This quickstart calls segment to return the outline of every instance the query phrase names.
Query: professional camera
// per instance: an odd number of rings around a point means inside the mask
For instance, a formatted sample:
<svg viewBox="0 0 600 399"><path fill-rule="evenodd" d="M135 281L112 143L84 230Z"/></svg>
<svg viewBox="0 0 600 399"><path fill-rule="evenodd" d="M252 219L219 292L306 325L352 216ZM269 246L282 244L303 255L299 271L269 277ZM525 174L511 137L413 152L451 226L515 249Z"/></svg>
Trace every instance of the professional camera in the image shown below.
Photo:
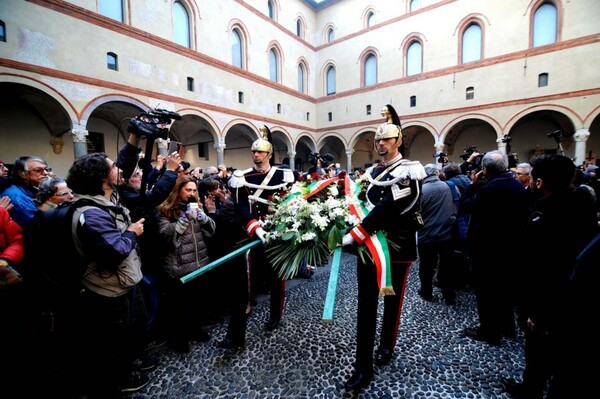
<svg viewBox="0 0 600 399"><path fill-rule="evenodd" d="M140 114L130 120L130 126L128 127L128 131L136 135L145 136L149 138L156 138L167 139L169 130L163 126L171 123L172 119L181 120L181 116L178 113L156 108Z"/></svg>
<svg viewBox="0 0 600 399"><path fill-rule="evenodd" d="M437 162L443 165L447 164L448 162L448 154L444 152L438 152L440 153L435 153L434 152L433 157L436 158Z"/></svg>
<svg viewBox="0 0 600 399"><path fill-rule="evenodd" d="M560 142L562 138L563 134L562 130L558 129L559 130L556 130L547 134L547 137L552 138L553 138L558 142Z"/></svg>
<svg viewBox="0 0 600 399"><path fill-rule="evenodd" d="M460 159L461 158L465 161L467 161L470 156L475 152L477 151L477 147L476 145L472 145L463 149L464 153L463 155L460 155Z"/></svg>
<svg viewBox="0 0 600 399"><path fill-rule="evenodd" d="M468 169L469 171L476 170L480 170L481 168L482 159L485 154L484 152L484 154L480 154L477 156L475 158L470 164ZM460 156L464 161L467 161L472 154L476 152L477 152L477 147L478 146L475 145L464 148L464 151L466 153Z"/></svg>
<svg viewBox="0 0 600 399"><path fill-rule="evenodd" d="M311 153L308 158L308 162L313 164L316 167L319 160L321 163L321 167L325 167L331 162L334 160L334 156L328 153L321 155L318 153Z"/></svg>

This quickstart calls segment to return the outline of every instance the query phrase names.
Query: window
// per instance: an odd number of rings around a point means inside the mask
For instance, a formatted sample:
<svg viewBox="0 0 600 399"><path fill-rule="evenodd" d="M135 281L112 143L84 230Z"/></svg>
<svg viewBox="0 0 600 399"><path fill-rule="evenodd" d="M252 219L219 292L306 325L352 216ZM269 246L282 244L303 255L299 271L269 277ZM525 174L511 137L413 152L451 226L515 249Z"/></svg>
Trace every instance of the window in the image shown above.
<svg viewBox="0 0 600 399"><path fill-rule="evenodd" d="M331 95L336 93L336 72L334 67L330 66L327 70L326 75L326 93L327 95Z"/></svg>
<svg viewBox="0 0 600 399"><path fill-rule="evenodd" d="M309 121L310 119L310 112L307 112L306 115L306 120Z"/></svg>
<svg viewBox="0 0 600 399"><path fill-rule="evenodd" d="M124 17L123 10L123 4L122 0L99 0L98 5L99 13L102 15L118 21L120 22L124 22L123 15Z"/></svg>
<svg viewBox="0 0 600 399"><path fill-rule="evenodd" d="M544 3L535 11L533 25L533 47L536 47L556 42L557 38L557 9L552 3Z"/></svg>
<svg viewBox="0 0 600 399"><path fill-rule="evenodd" d="M296 21L296 36L302 38L303 36L303 26L302 21L299 17Z"/></svg>
<svg viewBox="0 0 600 399"><path fill-rule="evenodd" d="M333 120L332 116L332 112L328 112L328 121L332 122L331 121Z"/></svg>
<svg viewBox="0 0 600 399"><path fill-rule="evenodd" d="M462 53L461 62L464 63L480 60L482 55L482 34L481 27L477 24L473 22L464 32L462 38Z"/></svg>
<svg viewBox="0 0 600 399"><path fill-rule="evenodd" d="M6 27L4 21L0 21L0 41L5 42L6 42Z"/></svg>
<svg viewBox="0 0 600 399"><path fill-rule="evenodd" d="M327 42L330 43L335 39L334 29L331 26L327 31Z"/></svg>
<svg viewBox="0 0 600 399"><path fill-rule="evenodd" d="M302 93L305 93L305 87L306 77L305 68L303 64L304 63L299 63L298 66L298 91Z"/></svg>
<svg viewBox="0 0 600 399"><path fill-rule="evenodd" d="M410 96L410 107L416 107L416 96L412 95L414 96Z"/></svg>
<svg viewBox="0 0 600 399"><path fill-rule="evenodd" d="M118 57L115 53L109 52L107 54L107 68L111 70L118 71Z"/></svg>
<svg viewBox="0 0 600 399"><path fill-rule="evenodd" d="M409 76L422 73L422 48L421 44L417 41L413 41L409 46L407 50L406 59L406 75Z"/></svg>
<svg viewBox="0 0 600 399"><path fill-rule="evenodd" d="M369 86L377 83L377 60L374 54L369 54L364 62L364 86Z"/></svg>
<svg viewBox="0 0 600 399"><path fill-rule="evenodd" d="M466 90L466 100L469 100L474 99L474 87L468 87Z"/></svg>
<svg viewBox="0 0 600 399"><path fill-rule="evenodd" d="M268 0L267 4L268 8L268 14L269 18L274 19L275 19L275 6L273 2L274 1Z"/></svg>
<svg viewBox="0 0 600 399"><path fill-rule="evenodd" d="M277 53L275 49L273 47L269 52L269 58L270 76L270 80L274 82L279 82L279 58Z"/></svg>
<svg viewBox="0 0 600 399"><path fill-rule="evenodd" d="M190 91L194 92L194 78L190 77L187 77L187 90Z"/></svg>
<svg viewBox="0 0 600 399"><path fill-rule="evenodd" d="M366 105L366 115L371 115L372 111L372 109L371 105Z"/></svg>
<svg viewBox="0 0 600 399"><path fill-rule="evenodd" d="M236 28L231 31L231 45L232 61L232 65L239 68L243 68L243 47L242 36L239 30Z"/></svg>
<svg viewBox="0 0 600 399"><path fill-rule="evenodd" d="M409 11L412 12L417 10L421 7L420 0L411 0L410 2Z"/></svg>
<svg viewBox="0 0 600 399"><path fill-rule="evenodd" d="M238 94L238 103L243 104L244 102L244 93L241 91L239 91Z"/></svg>
<svg viewBox="0 0 600 399"><path fill-rule="evenodd" d="M188 12L180 1L175 1L173 5L173 28L174 42L181 45L189 48L191 47L190 30L190 23L189 16Z"/></svg>
<svg viewBox="0 0 600 399"><path fill-rule="evenodd" d="M369 11L368 15L367 13L366 23L366 27L369 28L373 26L376 23L375 18L375 14L373 11Z"/></svg>
<svg viewBox="0 0 600 399"><path fill-rule="evenodd" d="M281 113L282 108L280 103L278 103L276 107L276 111L278 114L282 114Z"/></svg>
<svg viewBox="0 0 600 399"><path fill-rule="evenodd" d="M549 74L547 73L540 73L538 77L538 87L543 87L548 86L549 80Z"/></svg>

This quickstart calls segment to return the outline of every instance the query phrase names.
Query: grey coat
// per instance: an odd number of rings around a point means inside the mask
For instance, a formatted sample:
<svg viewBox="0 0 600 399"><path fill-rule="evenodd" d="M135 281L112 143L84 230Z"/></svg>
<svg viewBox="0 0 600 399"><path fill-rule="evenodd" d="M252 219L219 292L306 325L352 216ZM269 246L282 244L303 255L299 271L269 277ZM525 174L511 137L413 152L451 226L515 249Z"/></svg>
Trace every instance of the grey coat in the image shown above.
<svg viewBox="0 0 600 399"><path fill-rule="evenodd" d="M175 228L177 224L177 219L173 220L163 215L159 216L159 233L162 239L167 245L166 251L162 263L164 271L170 276L174 278L179 278L192 272L209 263L208 254L204 237L212 237L215 232L215 221L207 216L207 222L202 225L195 220L191 220L183 234L178 234Z"/></svg>
<svg viewBox="0 0 600 399"><path fill-rule="evenodd" d="M422 208L421 212L424 222L424 227L418 233L418 239L419 243L427 243L443 241L452 239L453 225L456 219L456 209L450 187L444 182L440 180L438 176L433 175L425 178L423 182L422 191L421 204Z"/></svg>

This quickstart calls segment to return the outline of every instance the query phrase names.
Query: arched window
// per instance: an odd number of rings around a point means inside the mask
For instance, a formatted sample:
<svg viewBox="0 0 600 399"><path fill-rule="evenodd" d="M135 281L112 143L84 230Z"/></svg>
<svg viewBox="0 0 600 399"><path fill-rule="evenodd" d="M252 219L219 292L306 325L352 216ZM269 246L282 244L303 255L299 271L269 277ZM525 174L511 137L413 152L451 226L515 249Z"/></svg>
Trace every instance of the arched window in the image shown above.
<svg viewBox="0 0 600 399"><path fill-rule="evenodd" d="M240 68L244 68L243 61L244 60L243 53L243 45L242 36L240 32L236 27L231 32L231 47L232 61L232 65Z"/></svg>
<svg viewBox="0 0 600 399"><path fill-rule="evenodd" d="M303 63L301 61L298 65L298 91L302 93L305 93L306 87L306 69Z"/></svg>
<svg viewBox="0 0 600 399"><path fill-rule="evenodd" d="M118 57L115 53L111 52L107 52L107 68L111 70L118 71Z"/></svg>
<svg viewBox="0 0 600 399"><path fill-rule="evenodd" d="M175 1L173 4L173 30L174 42L183 46L190 48L191 46L190 24L190 20L188 12L180 1Z"/></svg>
<svg viewBox="0 0 600 399"><path fill-rule="evenodd" d="M296 36L302 38L303 36L303 26L302 21L299 17L296 21Z"/></svg>
<svg viewBox="0 0 600 399"><path fill-rule="evenodd" d="M98 5L99 13L104 16L111 18L120 22L124 22L123 15L123 4L122 0L99 0Z"/></svg>
<svg viewBox="0 0 600 399"><path fill-rule="evenodd" d="M406 75L409 76L422 73L422 48L421 44L417 41L413 41L409 46L407 50L406 57Z"/></svg>
<svg viewBox="0 0 600 399"><path fill-rule="evenodd" d="M326 93L327 95L331 95L336 93L336 72L335 67L331 66L327 69L326 76Z"/></svg>
<svg viewBox="0 0 600 399"><path fill-rule="evenodd" d="M367 13L366 23L366 27L369 28L373 26L376 23L375 18L375 14L373 11L369 11L368 15Z"/></svg>
<svg viewBox="0 0 600 399"><path fill-rule="evenodd" d="M273 47L269 52L269 60L270 76L270 80L274 82L279 82L279 56L277 52Z"/></svg>
<svg viewBox="0 0 600 399"><path fill-rule="evenodd" d="M377 57L373 54L369 54L366 58L364 62L364 86L369 86L377 83Z"/></svg>
<svg viewBox="0 0 600 399"><path fill-rule="evenodd" d="M482 53L482 31L480 26L476 23L471 23L468 27L464 32L462 36L462 51L461 62L464 63L480 60Z"/></svg>
<svg viewBox="0 0 600 399"><path fill-rule="evenodd" d="M550 3L544 3L535 11L533 23L533 47L536 47L548 44L555 43L557 39L557 22L558 16L556 7Z"/></svg>
<svg viewBox="0 0 600 399"><path fill-rule="evenodd" d="M333 27L329 27L327 31L327 42L330 43L335 40L335 35Z"/></svg>
<svg viewBox="0 0 600 399"><path fill-rule="evenodd" d="M474 87L467 87L466 92L466 100L470 100L474 99Z"/></svg>
<svg viewBox="0 0 600 399"><path fill-rule="evenodd" d="M409 11L412 12L417 10L421 7L420 0L411 0L410 2Z"/></svg>

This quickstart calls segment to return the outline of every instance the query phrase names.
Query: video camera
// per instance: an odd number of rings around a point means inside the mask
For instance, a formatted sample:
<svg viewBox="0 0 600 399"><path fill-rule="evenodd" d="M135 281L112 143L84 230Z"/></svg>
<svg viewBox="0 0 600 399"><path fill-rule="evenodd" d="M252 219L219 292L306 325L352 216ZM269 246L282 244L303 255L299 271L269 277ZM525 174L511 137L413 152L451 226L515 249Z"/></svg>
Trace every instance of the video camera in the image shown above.
<svg viewBox="0 0 600 399"><path fill-rule="evenodd" d="M322 167L326 167L328 163L332 162L334 160L334 156L328 153L321 155L318 153L311 153L308 158L308 162L312 163L315 167L317 165L318 161L320 161Z"/></svg>
<svg viewBox="0 0 600 399"><path fill-rule="evenodd" d="M164 127L160 127L160 125L167 125L171 123L173 119L177 120L181 120L181 117L178 113L162 109L156 108L140 114L130 120L130 126L128 127L128 131L136 135L141 135L150 138L156 138L167 139L168 135L169 129Z"/></svg>
<svg viewBox="0 0 600 399"><path fill-rule="evenodd" d="M477 145L473 145L468 147L464 148L464 154L460 156L463 160L463 161L467 161L472 154L476 152L477 152ZM481 169L481 165L482 159L485 154L479 154L471 163L469 169L470 170Z"/></svg>
<svg viewBox="0 0 600 399"><path fill-rule="evenodd" d="M444 152L438 152L440 153L435 153L434 152L433 157L437 159L437 162L443 165L447 164L448 162L448 154Z"/></svg>

